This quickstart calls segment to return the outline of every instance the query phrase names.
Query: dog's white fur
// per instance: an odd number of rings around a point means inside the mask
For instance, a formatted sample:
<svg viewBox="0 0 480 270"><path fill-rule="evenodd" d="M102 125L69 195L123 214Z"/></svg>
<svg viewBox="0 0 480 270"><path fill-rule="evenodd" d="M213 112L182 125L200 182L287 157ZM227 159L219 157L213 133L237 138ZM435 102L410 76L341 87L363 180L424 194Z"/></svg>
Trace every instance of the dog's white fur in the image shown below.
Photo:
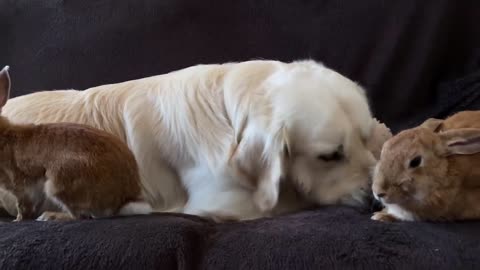
<svg viewBox="0 0 480 270"><path fill-rule="evenodd" d="M369 167L376 161L364 145L370 134L373 122L364 91L352 81L314 61L300 61L289 63L274 61L250 61L217 65L199 65L162 75L92 88L82 91L71 90L39 92L11 99L1 112L13 122L24 123L69 122L82 123L108 131L122 138L134 153L140 168L144 190L149 202L159 211L174 211L202 215L220 213L246 219L264 216L277 205L280 180L291 181L309 201L324 204L340 203L361 204L364 189L368 190ZM317 157L335 152L341 144L346 158L340 161L323 161Z"/></svg>

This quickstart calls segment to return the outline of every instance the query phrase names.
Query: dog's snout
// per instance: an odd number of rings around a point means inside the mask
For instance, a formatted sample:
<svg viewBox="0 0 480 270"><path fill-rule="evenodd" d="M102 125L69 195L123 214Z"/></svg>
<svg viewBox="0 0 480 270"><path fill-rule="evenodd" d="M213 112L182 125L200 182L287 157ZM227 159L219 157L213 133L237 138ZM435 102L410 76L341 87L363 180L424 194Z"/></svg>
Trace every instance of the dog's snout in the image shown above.
<svg viewBox="0 0 480 270"><path fill-rule="evenodd" d="M374 198L372 201L371 206L371 211L373 212L380 211L383 207L383 205L380 200L378 200Z"/></svg>
<svg viewBox="0 0 480 270"><path fill-rule="evenodd" d="M361 203L356 206L360 206L359 208L361 212L368 213L379 211L383 208L383 205L381 201L376 199L373 192L366 192L362 190L362 195L360 200L357 200Z"/></svg>
<svg viewBox="0 0 480 270"><path fill-rule="evenodd" d="M372 192L373 198L373 199L371 203L371 210L372 212L379 211L383 208L383 204L381 200L381 198L385 197L386 195L386 193L385 192L381 192L377 193L378 192Z"/></svg>

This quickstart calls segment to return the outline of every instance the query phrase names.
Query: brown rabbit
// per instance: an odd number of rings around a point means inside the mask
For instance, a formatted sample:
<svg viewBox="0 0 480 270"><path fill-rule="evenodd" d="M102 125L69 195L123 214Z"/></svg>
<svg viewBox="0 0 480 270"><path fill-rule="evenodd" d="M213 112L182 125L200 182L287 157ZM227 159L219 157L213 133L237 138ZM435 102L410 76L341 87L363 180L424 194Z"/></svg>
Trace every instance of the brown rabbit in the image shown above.
<svg viewBox="0 0 480 270"><path fill-rule="evenodd" d="M432 118L426 120L422 125L423 126L428 128L436 132L454 129L463 128L480 128L480 111L463 111L455 114L451 116L444 120Z"/></svg>
<svg viewBox="0 0 480 270"><path fill-rule="evenodd" d="M417 220L439 221L480 219L480 112L460 112L444 121L437 119L430 119L426 121L419 127L401 132L386 142L383 147L380 160L375 169L372 187L375 197L383 203L385 208L371 217L375 220L386 221L404 220L408 221Z"/></svg>
<svg viewBox="0 0 480 270"><path fill-rule="evenodd" d="M102 131L82 125L65 123L37 125L18 125L10 123L6 118L0 116L0 187L13 194L17 199L17 206L18 214L15 221L26 219L48 220L57 219L67 220L88 217L103 217L115 215L146 214L151 212L150 206L142 200L139 174L135 158L126 145L114 136ZM4 106L9 97L10 85L8 66L0 71L0 107ZM64 212L49 212L41 213L41 209L46 200L50 201L57 205Z"/></svg>

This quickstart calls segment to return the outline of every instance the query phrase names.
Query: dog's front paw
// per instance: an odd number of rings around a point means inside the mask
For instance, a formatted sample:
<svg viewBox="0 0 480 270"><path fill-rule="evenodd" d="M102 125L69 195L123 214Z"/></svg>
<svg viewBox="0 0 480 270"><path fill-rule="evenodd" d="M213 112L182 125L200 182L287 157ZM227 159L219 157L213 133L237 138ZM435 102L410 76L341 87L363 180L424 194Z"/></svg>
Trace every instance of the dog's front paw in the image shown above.
<svg viewBox="0 0 480 270"><path fill-rule="evenodd" d="M396 219L394 216L383 211L379 211L374 213L371 218L373 220L384 222L392 222L397 221L397 217Z"/></svg>
<svg viewBox="0 0 480 270"><path fill-rule="evenodd" d="M67 221L75 219L70 215L66 213L56 212L52 212L46 211L35 220L40 221L53 221L51 220L60 221Z"/></svg>
<svg viewBox="0 0 480 270"><path fill-rule="evenodd" d="M217 223L236 222L240 220L240 219L232 215L228 215L228 214L212 212L205 215L205 217Z"/></svg>
<svg viewBox="0 0 480 270"><path fill-rule="evenodd" d="M275 190L264 188L260 188L254 192L253 197L254 202L256 205L260 210L260 211L265 212L272 210L276 205L278 201L278 192Z"/></svg>
<svg viewBox="0 0 480 270"><path fill-rule="evenodd" d="M11 222L20 222L24 219L23 218L22 214L18 213L16 219Z"/></svg>

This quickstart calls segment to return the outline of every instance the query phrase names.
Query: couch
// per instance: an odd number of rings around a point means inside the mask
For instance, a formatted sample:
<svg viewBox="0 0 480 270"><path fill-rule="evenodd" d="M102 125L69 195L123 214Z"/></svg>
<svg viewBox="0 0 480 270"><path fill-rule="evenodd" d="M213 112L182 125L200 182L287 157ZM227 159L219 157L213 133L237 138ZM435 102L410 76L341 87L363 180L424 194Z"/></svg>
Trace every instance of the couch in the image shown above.
<svg viewBox="0 0 480 270"><path fill-rule="evenodd" d="M256 59L273 59L287 61L308 58L320 61L362 85L366 89L374 115L396 132L415 125L429 117L445 117L457 111L480 108L480 2L473 0L362 0L285 0L281 1L261 0L161 0L108 0L86 1L62 0L0 0L0 65L10 65L13 84L12 95L17 96L40 90L63 89L79 89L160 74L192 65ZM427 222L389 224L371 221L369 212L341 206L325 206L287 215L242 222L219 224L198 217L179 214L161 214L60 223L54 222L33 222L11 223L6 216L0 224L0 269L480 269L480 222L431 223Z"/></svg>

